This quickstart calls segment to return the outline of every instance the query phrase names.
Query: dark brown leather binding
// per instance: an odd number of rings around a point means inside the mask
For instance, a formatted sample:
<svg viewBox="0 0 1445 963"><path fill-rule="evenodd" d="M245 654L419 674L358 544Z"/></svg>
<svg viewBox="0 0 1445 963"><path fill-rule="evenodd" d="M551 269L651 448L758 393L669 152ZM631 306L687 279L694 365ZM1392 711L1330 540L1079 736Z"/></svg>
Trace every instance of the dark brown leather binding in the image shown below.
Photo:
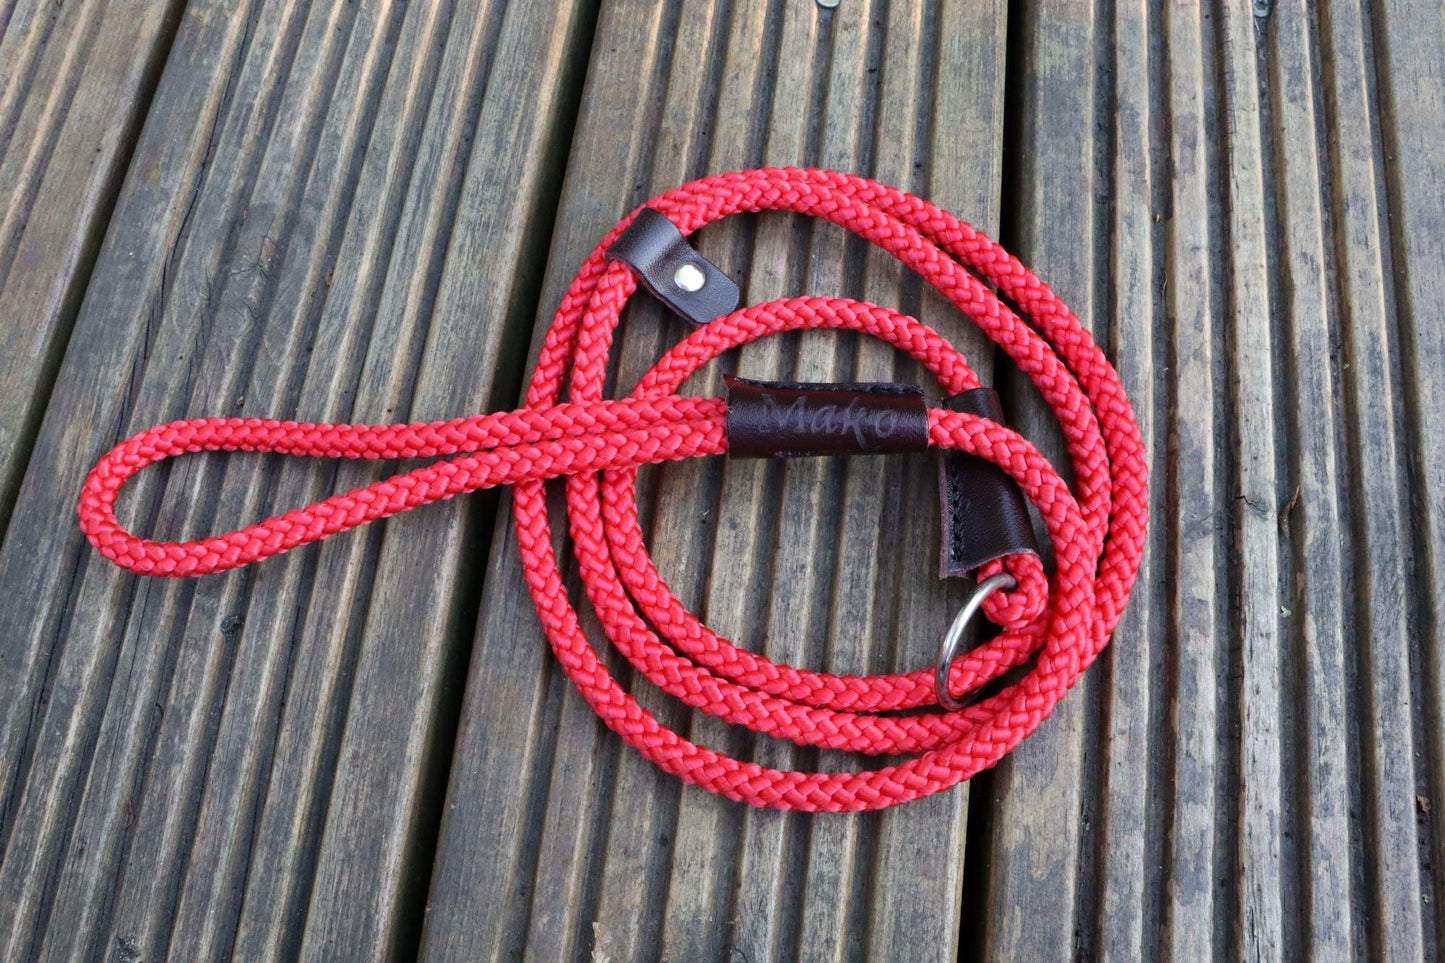
<svg viewBox="0 0 1445 963"><path fill-rule="evenodd" d="M942 512L942 546L940 562L940 577L968 576L989 561L1009 555L1023 553L1038 554L1038 546L1025 497L1013 479L997 466L983 458L955 451L942 451L940 455L940 500ZM942 406L954 411L971 413L1003 424L1003 412L998 396L991 388L982 387L946 399Z"/></svg>
<svg viewBox="0 0 1445 963"><path fill-rule="evenodd" d="M741 299L738 287L731 278L696 251L668 217L650 208L644 208L608 249L607 256L610 260L620 260L632 267L645 287L683 318L699 325L733 312ZM678 284L679 270L686 265L696 270L692 277L701 285L690 290Z"/></svg>
<svg viewBox="0 0 1445 963"><path fill-rule="evenodd" d="M888 383L818 384L755 381L727 375L727 427L729 454L736 457L784 457L817 455L924 451L928 446L928 416L922 390L915 386Z"/></svg>

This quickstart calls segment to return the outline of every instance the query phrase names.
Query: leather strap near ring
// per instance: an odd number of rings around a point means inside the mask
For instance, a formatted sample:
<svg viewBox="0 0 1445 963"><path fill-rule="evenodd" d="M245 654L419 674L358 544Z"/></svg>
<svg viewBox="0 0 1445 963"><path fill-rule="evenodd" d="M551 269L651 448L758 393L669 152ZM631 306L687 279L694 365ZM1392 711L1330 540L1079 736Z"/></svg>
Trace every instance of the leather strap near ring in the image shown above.
<svg viewBox="0 0 1445 963"><path fill-rule="evenodd" d="M968 576L992 560L1016 554L1038 555L1038 545L1025 498L1016 482L996 465L986 459L956 451L940 451L939 461L942 528L940 563L940 578ZM941 406L949 410L976 415L1003 424L1003 411L996 391L981 386L946 399Z"/></svg>

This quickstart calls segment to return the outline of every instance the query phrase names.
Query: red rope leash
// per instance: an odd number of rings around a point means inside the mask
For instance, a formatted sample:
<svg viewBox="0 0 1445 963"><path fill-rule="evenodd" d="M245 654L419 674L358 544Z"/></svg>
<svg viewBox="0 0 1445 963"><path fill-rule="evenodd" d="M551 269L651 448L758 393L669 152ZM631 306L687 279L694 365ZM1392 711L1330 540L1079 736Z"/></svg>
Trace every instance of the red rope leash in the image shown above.
<svg viewBox="0 0 1445 963"><path fill-rule="evenodd" d="M697 329L664 356L626 400L603 400L605 370L620 312L638 284L632 271L604 255L631 215L588 257L556 313L522 409L437 423L387 426L312 424L254 419L198 419L157 426L122 443L99 462L83 486L80 525L101 555L138 574L184 576L225 571L429 502L496 485L514 485L514 518L529 589L552 647L579 691L607 723L647 757L690 783L754 805L812 811L878 809L949 788L997 762L1037 727L1107 643L1127 601L1138 570L1147 520L1147 469L1142 441L1119 377L1074 315L1045 285L993 241L924 200L856 176L820 170L772 169L731 173L694 182L648 203L688 233L733 213L777 209L824 217L883 247L937 288L1008 352L1039 388L1061 422L1078 483L1077 500L1045 458L1016 433L986 419L936 408L929 411L930 443L979 455L1003 467L1038 508L1053 543L1057 569L1051 585L1036 557L1019 554L984 567L980 577L1007 570L1019 587L989 598L984 612L1006 631L955 662L951 692L971 692L1037 657L1021 681L956 713L889 714L937 704L931 670L866 677L829 675L777 664L717 637L682 606L655 569L645 548L634 496L637 465L726 452L724 400L677 397L676 389L695 370L725 350L786 329L847 328L880 337L919 360L951 395L979 386L965 359L937 333L912 318L878 306L843 299L795 298L744 308ZM124 482L145 467L177 454L219 450L265 451L328 458L454 457L226 534L189 542L155 542L128 533L115 518L114 505ZM566 475L568 522L586 592L611 642L654 684L697 710L802 745L913 758L859 773L809 773L769 769L700 747L662 725L618 684L582 633L554 554L543 480ZM1033 324L1026 324L971 271L996 286Z"/></svg>

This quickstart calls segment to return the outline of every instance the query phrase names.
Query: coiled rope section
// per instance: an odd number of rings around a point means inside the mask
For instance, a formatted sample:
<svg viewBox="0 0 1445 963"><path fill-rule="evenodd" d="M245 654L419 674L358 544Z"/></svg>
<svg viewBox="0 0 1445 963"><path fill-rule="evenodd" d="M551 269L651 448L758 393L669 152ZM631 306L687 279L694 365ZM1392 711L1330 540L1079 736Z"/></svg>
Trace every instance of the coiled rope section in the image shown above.
<svg viewBox="0 0 1445 963"><path fill-rule="evenodd" d="M1038 387L1062 426L1077 483L1077 498L1039 451L1016 433L985 418L930 408L930 442L988 458L1014 478L1039 511L1052 541L1056 569L1051 583L1035 556L1018 555L986 565L979 577L1007 571L1018 586L990 597L983 610L1004 631L954 662L949 692L969 693L1034 660L1021 680L956 712L907 712L937 704L932 669L875 676L832 675L774 663L716 636L680 603L652 564L643 540L634 494L638 465L727 452L724 399L679 397L675 392L688 376L722 351L789 329L843 328L879 337L918 360L950 396L979 386L965 358L934 330L896 311L848 299L802 297L749 306L699 328L670 350L623 401L602 398L609 353L622 308L638 286L632 271L604 256L634 211L589 256L559 306L521 409L434 423L374 427L219 417L175 422L135 435L104 456L85 482L79 507L81 528L102 556L140 575L196 576L235 568L426 503L497 485L514 485L514 518L526 580L551 647L580 693L607 724L650 760L690 783L753 805L805 811L856 811L882 808L947 789L994 764L1037 728L1108 642L1136 579L1147 523L1147 466L1139 430L1117 374L1073 313L1038 279L992 240L925 200L857 176L819 170L766 168L697 180L647 203L687 233L732 214L780 209L827 219L885 249L939 290L1007 352ZM232 532L185 543L146 540L125 530L114 515L119 490L139 470L176 454L239 450L330 458L448 458ZM566 475L567 520L586 594L611 642L650 682L695 709L799 745L910 758L861 773L781 771L718 753L669 730L620 686L584 635L558 566L543 481Z"/></svg>

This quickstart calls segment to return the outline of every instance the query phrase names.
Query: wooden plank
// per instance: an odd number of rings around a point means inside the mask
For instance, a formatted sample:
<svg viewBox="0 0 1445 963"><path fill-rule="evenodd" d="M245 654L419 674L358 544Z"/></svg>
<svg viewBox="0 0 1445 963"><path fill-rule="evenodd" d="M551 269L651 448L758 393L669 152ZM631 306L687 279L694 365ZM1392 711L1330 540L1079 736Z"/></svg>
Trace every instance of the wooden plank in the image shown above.
<svg viewBox="0 0 1445 963"><path fill-rule="evenodd" d="M191 3L142 137L0 554L4 795L0 904L4 956L180 957L403 954L416 942L456 700L450 677L463 655L479 573L467 553L485 544L486 526L460 502L354 535L250 571L192 583L134 579L95 558L72 525L74 488L92 461L120 436L166 418L226 411L312 418L392 420L488 409L514 394L522 337L533 313L538 269L590 25L587 4L565 3L542 18L500 3L322 5ZM190 535L285 508L375 476L375 469L205 457L139 479L126 516L145 530Z"/></svg>
<svg viewBox="0 0 1445 963"><path fill-rule="evenodd" d="M1426 957L1440 945L1436 794L1441 690L1435 615L1439 590L1434 416L1444 350L1437 326L1417 323L1417 304L1441 299L1439 166L1421 162L1445 117L1434 10L1337 2L1321 6L1232 2L1217 7L1120 1L1092 14L1073 5L1027 4L1023 15L1031 68L1024 95L1018 251L1082 314L1094 308L1095 330L1117 361L1151 447L1154 470L1153 535L1134 603L1072 713L1057 714L996 776L986 948L993 957L1142 956L1271 958L1286 955ZM1094 198L1095 220L1075 216L1079 197Z"/></svg>
<svg viewBox="0 0 1445 963"><path fill-rule="evenodd" d="M0 534L5 530L51 385L79 306L93 261L183 3L138 1L57 3L25 0L7 7L0 19L0 318L7 319L0 327Z"/></svg>
<svg viewBox="0 0 1445 963"><path fill-rule="evenodd" d="M591 949L610 959L714 958L725 952L723 940L772 947L784 909L772 901L761 914L752 912L734 880L756 873L755 890L763 900L776 892L785 819L771 824L764 847L774 858L758 864L756 823L725 801L665 783L676 782L629 749L608 747L613 752L612 827L601 840ZM713 36L725 43L710 63L674 63L668 86L698 84L715 93L715 107L690 119L700 148L685 168L653 167L650 195L699 174L758 166L766 162L804 163L805 144L817 106L810 74L821 68L810 54L827 37L817 10L793 9L779 32L776 12L764 1L733 5L710 3L682 9L684 25L705 7ZM770 610L743 592L718 591L720 583L757 584L769 577L770 530L778 518L759 507L765 490L777 491L779 476L760 461L732 473L713 460L670 466L658 475L647 531L658 570L676 586L680 598L727 639L759 631ZM781 296L800 258L785 216L781 224L725 222L703 240L703 251L739 282L745 303ZM661 711L695 741L755 754L758 762L779 760L717 720L693 718L636 680L654 711ZM659 341L636 337L630 327L618 345L620 386L632 385L652 358L681 334L670 318ZM775 373L782 357L780 338L744 349L738 372ZM689 391L713 395L723 366L715 363L690 380ZM774 93L785 85L811 95L780 102ZM658 878L663 884L639 891L633 877ZM654 805L633 806L635 799L657 799ZM539 884L535 900L552 898ZM718 858L721 845L731 846L726 857ZM699 513L713 524L698 525Z"/></svg>
<svg viewBox="0 0 1445 963"><path fill-rule="evenodd" d="M1010 24L1027 64L1017 75L1015 135L1016 178L1005 200L1003 243L1043 278L1071 306L1084 325L1093 330L1096 232L1093 176L1096 168L1095 112L1095 11L1090 5L1058 3L1022 10L1022 21ZM1079 822L1083 803L1082 748L1086 709L1095 681L1089 676L1053 713L1051 720L976 786L991 807L986 910L982 911L985 956L1008 956L1027 946L1029 954L1051 959L1069 955L1079 897ZM1025 378L1009 364L999 379L1009 421L1059 467L1067 463L1054 417Z"/></svg>
<svg viewBox="0 0 1445 963"><path fill-rule="evenodd" d="M1445 797L1445 610L1445 439L1445 332L1438 320L1445 305L1445 176L1437 157L1445 128L1445 72L1442 68L1441 39L1445 34L1445 11L1429 3L1394 2L1363 6L1372 19L1366 30L1376 71L1382 178L1387 209L1380 228L1388 233L1394 358L1398 368L1399 442L1381 463L1395 466L1394 500L1383 492L1370 496L1370 562L1385 562L1378 573L1369 562L1361 568L1361 606L1370 618L1369 672L1377 693L1379 724L1372 798L1366 806L1375 820L1368 840L1380 849L1371 870L1377 926L1370 947L1392 955L1438 954L1445 945L1445 847L1445 817L1440 810ZM1391 409L1360 384L1360 405L1382 413Z"/></svg>
<svg viewBox="0 0 1445 963"><path fill-rule="evenodd" d="M1152 145L1166 142L1165 106L1156 102L1160 75L1155 38L1163 27L1148 0L1116 3L1112 27L1116 62L1110 90L1113 99L1110 190L1112 209L1105 346L1129 392L1150 457L1152 527L1134 593L1107 654L1093 668L1107 722L1100 728L1098 799L1089 803L1098 821L1100 845L1097 875L1083 884L1094 889L1098 929L1091 942L1099 958L1135 960L1154 950L1158 921L1149 917L1147 895L1162 855L1149 836L1150 819L1157 818L1159 806L1150 804L1148 786L1160 770L1155 755L1164 635L1169 604L1163 580L1166 525L1160 522L1166 489L1167 399L1159 397L1163 351L1168 342L1165 299L1158 287L1164 275L1159 210L1169 184Z"/></svg>
<svg viewBox="0 0 1445 963"><path fill-rule="evenodd" d="M1236 600L1221 647L1238 648L1225 684L1239 692L1222 700L1221 716L1238 718L1238 746L1225 755L1237 768L1238 815L1232 843L1239 876L1227 891L1237 915L1233 936L1249 958L1278 958L1282 953L1281 685L1281 621L1288 609L1280 599L1279 508L1288 498L1278 474L1277 448L1285 448L1276 408L1283 358L1277 359L1269 257L1270 210L1265 203L1266 165L1261 146L1262 113L1269 107L1260 103L1255 10L1247 1L1223 4L1217 25L1224 82L1219 96L1227 174L1228 250L1225 303L1228 311L1229 391L1233 464L1232 535L1229 590ZM1284 180L1302 190L1318 190L1317 180ZM1292 207L1306 232L1319 221ZM1310 305L1302 301L1290 306L1309 314ZM1303 283L1294 292L1302 298L1309 293ZM1321 317L1319 300L1311 317ZM1210 933L1219 948L1220 931Z"/></svg>
<svg viewBox="0 0 1445 963"><path fill-rule="evenodd" d="M432 888L423 952L431 957L659 958L838 958L866 953L952 958L956 953L966 797L960 791L886 815L817 818L753 811L680 784L616 742L554 668L524 593L510 529L495 540ZM538 332L591 244L631 206L692 176L761 163L812 163L866 171L931 195L989 229L996 215L1001 127L1003 8L960 4L845 4L830 12L810 4L696 2L673 6L620 2L604 9L559 218L567 226L552 250ZM840 672L923 665L960 589L937 583L916 545L937 544L932 511L899 512L898 503L933 503L930 460L696 463L649 472L641 499L657 565L673 589L717 631L784 659ZM742 280L749 303L797 291L847 293L910 308L974 349L979 335L887 260L867 255L835 229L772 215L709 227L699 235L702 251ZM758 376L914 378L888 351L834 335L816 334L748 346L736 361L737 370ZM696 740L780 765L858 765L856 761L755 741L709 718L692 716L637 682L642 702ZM683 327L641 298L622 325L618 385L630 385ZM716 393L718 365L690 380L689 391ZM677 37L672 54L658 47L659 34Z"/></svg>
<svg viewBox="0 0 1445 963"><path fill-rule="evenodd" d="M1293 386L1293 397L1278 391L1279 445L1288 455L1283 464L1285 503L1275 512L1284 578L1279 599L1282 632L1281 795L1271 802L1281 809L1279 881L1259 877L1256 887L1277 886L1281 891L1280 939L1288 946L1309 945L1318 958L1360 955L1352 922L1350 797L1348 737L1339 720L1346 717L1346 592L1341 513L1342 415L1336 399L1352 365L1333 354L1343 323L1370 324L1369 291L1380 292L1379 245L1364 226L1375 217L1372 199L1362 207L1361 178L1373 175L1339 155L1329 158L1316 105L1321 98L1321 57L1305 10L1284 4L1274 12L1266 54L1275 120L1279 210L1277 231L1280 267L1291 281L1275 300L1284 319L1285 336L1277 342L1281 384ZM1355 210L1335 212L1337 225L1359 224L1360 230L1336 228L1337 278L1352 273L1349 284L1331 278L1330 223L1320 197L1333 169L1334 193L1353 192ZM1347 153L1370 143L1369 110L1359 101L1330 124ZM1357 25L1328 40L1335 77L1360 77ZM1329 285L1360 286L1357 301L1339 318L1331 311ZM1308 887L1302 887L1292 867L1308 866ZM1290 809L1308 813L1292 819Z"/></svg>
<svg viewBox="0 0 1445 963"><path fill-rule="evenodd" d="M1002 142L1007 8L1003 3L949 3L942 9L929 67L928 20L904 30L895 4L890 7L889 37L915 35L924 55L917 81L890 65L896 60L885 50L885 92L879 128L886 131L912 90L923 91L912 105L915 114L932 114L931 128L914 133L913 158L903 147L907 138L880 134L875 169L881 180L904 183L996 237L1003 168ZM866 956L878 959L955 959L960 952L961 923L978 909L962 902L969 795L966 788L877 814L877 842L868 849L868 819L860 820L854 859L853 893L868 892ZM881 574L877 604L894 604L894 630L878 629L874 639L895 638L892 651L849 665L844 654L832 671L904 671L927 665L933 641L956 613L967 586L935 580L926 551L915 562L917 547L939 544L938 515L926 509L937 499L937 472L931 459L921 458L903 466L901 506L907 506L896 523L885 515L879 526L899 525L894 539L860 524L863 545L840 547L839 573L856 573L856 559L879 557L894 568ZM879 303L898 303L945 334L966 356L985 384L993 381L995 346L949 304L929 289L916 304L907 274L870 251L870 268L902 290L901 303L881 282L877 289ZM869 622L854 609L863 593L848 585L848 595L835 600L830 639L862 637ZM824 878L809 887L804 919L828 904L830 852L816 848L809 867L820 866ZM885 503L901 483L897 474L886 474L872 494ZM912 362L905 358L892 375L929 384ZM842 938L829 952L834 959L852 958L857 950ZM924 80L932 68L937 78L930 105ZM834 823L818 821L814 833L835 831ZM865 298L872 299L875 290L865 285ZM926 158L926 168L920 173L917 159Z"/></svg>

